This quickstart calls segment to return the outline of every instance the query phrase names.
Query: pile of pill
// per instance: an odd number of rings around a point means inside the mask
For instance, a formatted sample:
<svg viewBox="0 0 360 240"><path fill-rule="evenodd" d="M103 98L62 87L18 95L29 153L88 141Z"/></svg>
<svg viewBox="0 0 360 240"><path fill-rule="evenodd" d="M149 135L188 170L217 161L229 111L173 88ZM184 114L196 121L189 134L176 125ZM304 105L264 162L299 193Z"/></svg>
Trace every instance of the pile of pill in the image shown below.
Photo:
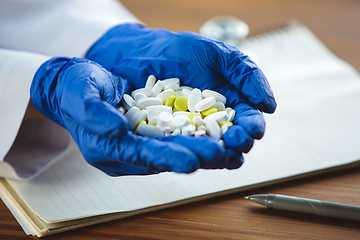
<svg viewBox="0 0 360 240"><path fill-rule="evenodd" d="M157 80L154 75L150 75L147 80L144 88L137 89L128 94L124 94L119 111L122 112L129 122L132 129L136 134L147 137L177 135L179 134L198 137L207 135L217 140L223 145L222 135L233 125L232 121L235 115L235 111L231 108L225 107L226 99L222 94L211 90L202 90L185 86L180 86L180 80L177 78L171 78L163 80Z"/></svg>

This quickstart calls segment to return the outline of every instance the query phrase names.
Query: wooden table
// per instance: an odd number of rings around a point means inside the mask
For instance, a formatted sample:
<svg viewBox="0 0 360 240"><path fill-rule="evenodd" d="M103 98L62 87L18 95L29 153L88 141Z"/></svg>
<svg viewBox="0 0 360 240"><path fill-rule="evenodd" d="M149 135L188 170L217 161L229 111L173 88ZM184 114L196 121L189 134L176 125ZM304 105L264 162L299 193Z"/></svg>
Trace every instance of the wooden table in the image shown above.
<svg viewBox="0 0 360 240"><path fill-rule="evenodd" d="M290 239L360 239L360 222L327 218L297 213L278 211L262 207L244 199L244 196L257 193L275 193L299 196L356 205L360 205L360 167L348 170L332 173L239 193L132 217L47 237L45 239L92 239L96 240L105 239ZM355 0L254 0L250 1L240 0L205 1L193 0L172 1L166 0L122 0L124 5L150 27L158 28L160 27L175 31L188 30L197 32L201 25L209 18L220 15L229 15L237 17L247 22L250 28L250 35L255 35L284 26L289 19L295 19L308 27L338 56L351 64L360 72L360 2ZM26 235L4 204L0 202L0 239L35 239Z"/></svg>

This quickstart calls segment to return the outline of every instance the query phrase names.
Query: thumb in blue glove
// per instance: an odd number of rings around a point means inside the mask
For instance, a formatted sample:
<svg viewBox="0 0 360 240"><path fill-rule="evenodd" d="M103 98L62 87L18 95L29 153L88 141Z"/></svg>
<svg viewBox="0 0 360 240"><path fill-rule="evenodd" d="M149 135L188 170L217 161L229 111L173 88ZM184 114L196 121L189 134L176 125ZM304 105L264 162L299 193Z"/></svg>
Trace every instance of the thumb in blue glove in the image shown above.
<svg viewBox="0 0 360 240"><path fill-rule="evenodd" d="M270 86L264 74L251 59L236 48L221 42L190 32L173 32L163 29L154 29L134 24L126 24L115 27L109 31L90 48L86 57L99 63L108 70L128 80L128 89L135 89L144 87L147 76L154 75L159 79L177 77L181 79L181 84L202 89L212 89L224 95L227 99L227 105L236 110L235 125L226 132L223 137L226 144L240 155L249 151L253 145L254 140L262 137L265 130L265 122L262 112L273 113L276 108L276 102Z"/></svg>
<svg viewBox="0 0 360 240"><path fill-rule="evenodd" d="M192 172L199 168L213 168L215 164L219 168L237 168L243 163L243 157L230 150L224 149L216 142L209 138L205 141L198 139L189 139L185 137L161 138L147 138L138 136L128 130L128 123L126 119L117 109L124 93L128 87L127 81L112 74L96 63L85 59L77 58L70 59L64 58L52 58L40 67L34 77L30 92L32 100L36 108L49 118L68 129L74 139L87 162L111 176L151 174L167 171L172 171L186 173ZM214 151L205 152L200 149L210 148Z"/></svg>

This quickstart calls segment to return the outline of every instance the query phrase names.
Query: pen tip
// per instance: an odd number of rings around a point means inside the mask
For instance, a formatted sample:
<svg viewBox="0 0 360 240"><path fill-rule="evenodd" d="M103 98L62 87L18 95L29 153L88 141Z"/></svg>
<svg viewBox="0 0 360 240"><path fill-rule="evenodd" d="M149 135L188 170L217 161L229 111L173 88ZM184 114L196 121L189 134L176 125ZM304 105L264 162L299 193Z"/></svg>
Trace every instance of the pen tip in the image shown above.
<svg viewBox="0 0 360 240"><path fill-rule="evenodd" d="M245 196L245 199L249 200L250 198L250 196Z"/></svg>

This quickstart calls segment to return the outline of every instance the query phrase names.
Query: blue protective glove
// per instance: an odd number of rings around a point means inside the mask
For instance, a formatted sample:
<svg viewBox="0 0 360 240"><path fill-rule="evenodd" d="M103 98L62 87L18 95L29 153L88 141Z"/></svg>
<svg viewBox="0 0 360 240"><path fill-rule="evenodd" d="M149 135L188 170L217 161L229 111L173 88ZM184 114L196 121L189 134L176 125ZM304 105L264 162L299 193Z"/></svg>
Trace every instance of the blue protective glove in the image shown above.
<svg viewBox="0 0 360 240"><path fill-rule="evenodd" d="M276 103L270 86L265 76L255 63L247 56L242 53L236 48L191 32L173 32L162 29L154 29L134 24L127 24L117 26L109 31L92 46L86 54L86 58L95 61L111 72L127 80L124 92L144 87L149 74L155 75L159 79L164 79L174 77L180 78L181 84L202 89L212 89L224 95L227 99L227 105L233 108L237 113L234 120L235 124L224 134L223 138L228 147L234 150L239 154L249 151L253 145L254 139L259 139L263 136L265 129L265 121L261 112L272 113L276 110Z"/></svg>
<svg viewBox="0 0 360 240"><path fill-rule="evenodd" d="M36 108L51 119L69 130L87 162L111 176L150 174L166 171L172 171L186 173L192 172L199 168L239 168L243 162L242 156L230 149L224 149L214 140L209 137L199 138L180 136L153 138L141 137L136 135L128 130L128 123L126 119L117 109L124 93L128 87L128 81L109 72L96 63L85 59L75 58L71 59L65 58L52 58L43 64L38 70L34 77L30 91L32 100Z"/></svg>

